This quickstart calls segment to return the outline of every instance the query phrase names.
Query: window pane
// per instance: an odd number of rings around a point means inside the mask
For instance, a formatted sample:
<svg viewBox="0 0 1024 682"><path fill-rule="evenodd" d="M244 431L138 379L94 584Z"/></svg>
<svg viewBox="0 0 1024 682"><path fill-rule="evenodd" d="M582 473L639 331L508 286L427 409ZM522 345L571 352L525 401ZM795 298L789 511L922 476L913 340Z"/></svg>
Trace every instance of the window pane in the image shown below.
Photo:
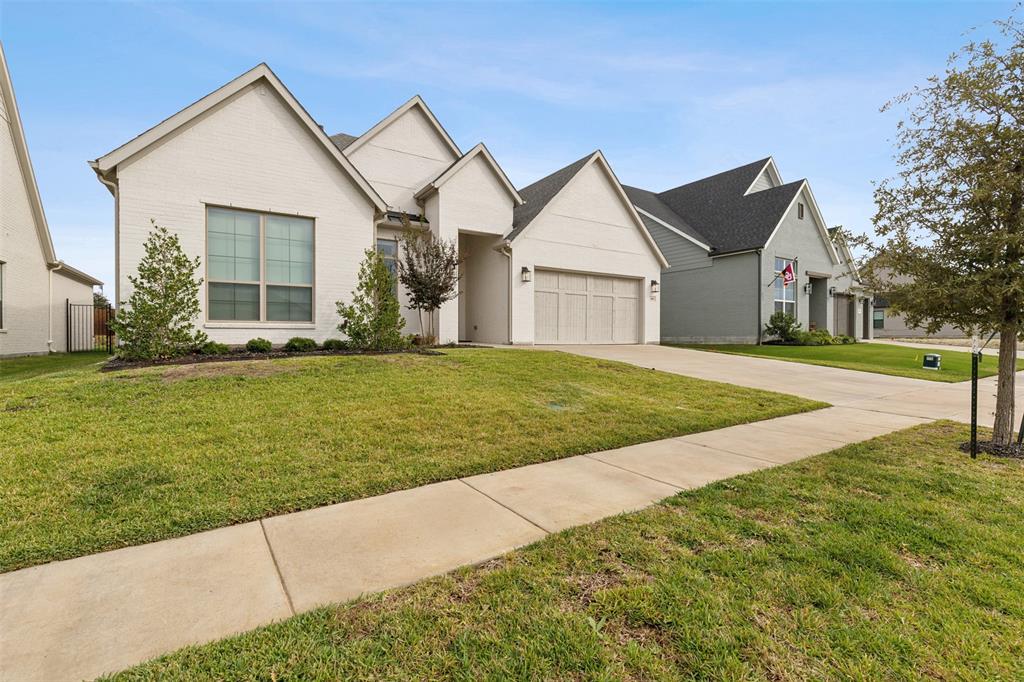
<svg viewBox="0 0 1024 682"><path fill-rule="evenodd" d="M266 216L266 282L304 284L313 284L313 222L309 219L278 216Z"/></svg>
<svg viewBox="0 0 1024 682"><path fill-rule="evenodd" d="M215 208L208 208L208 276L212 279L243 281L259 281L259 216L252 213Z"/></svg>
<svg viewBox="0 0 1024 682"><path fill-rule="evenodd" d="M312 322L312 287L297 287L267 286L267 319L274 321L295 321Z"/></svg>
<svg viewBox="0 0 1024 682"><path fill-rule="evenodd" d="M210 282L208 286L209 320L259 320L259 285L233 284Z"/></svg>

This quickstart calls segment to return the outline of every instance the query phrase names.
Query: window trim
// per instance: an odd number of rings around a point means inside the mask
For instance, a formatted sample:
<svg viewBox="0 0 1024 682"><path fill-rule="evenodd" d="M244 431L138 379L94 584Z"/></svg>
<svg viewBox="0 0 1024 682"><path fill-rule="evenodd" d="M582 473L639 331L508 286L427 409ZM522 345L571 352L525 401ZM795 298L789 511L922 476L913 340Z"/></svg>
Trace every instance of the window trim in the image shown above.
<svg viewBox="0 0 1024 682"><path fill-rule="evenodd" d="M317 219L313 216L272 211L266 211L213 203L204 203L204 312L204 326L208 328L243 328L256 326L266 328L315 328L317 321L316 281ZM209 275L209 209L218 209L254 214L259 218L259 281L211 279ZM285 218L296 218L312 221L312 247L311 284L271 283L266 281L266 220L267 216L279 216ZM210 283L254 285L259 286L259 320L233 320L211 319L210 314L210 307L209 287ZM307 321L267 320L267 286L277 286L310 288L311 292L311 319Z"/></svg>
<svg viewBox="0 0 1024 682"><path fill-rule="evenodd" d="M884 308L873 308L872 313L872 328L876 330L885 330L885 312Z"/></svg>
<svg viewBox="0 0 1024 682"><path fill-rule="evenodd" d="M803 220L805 216L805 207L803 202L798 202L798 219Z"/></svg>
<svg viewBox="0 0 1024 682"><path fill-rule="evenodd" d="M393 261L395 265L394 274L394 283L393 292L397 299L399 292L398 271L399 251L399 239L397 235L392 237L382 237L378 235L375 239L374 246L375 252L379 255L386 265L389 260ZM394 256L390 257L385 257L380 250L380 242L392 242L394 245Z"/></svg>
<svg viewBox="0 0 1024 682"><path fill-rule="evenodd" d="M782 269L774 268L775 279L773 283L773 313L781 311L775 310L775 304L782 303L782 312L786 312L786 304L792 304L793 308L793 318L799 322L798 308L799 279L796 266L797 260L778 256L774 256L775 264L777 266L777 261L784 261L783 268L788 264L792 264L794 268L794 280L791 285L793 288L793 296L792 300L777 298L778 288L778 284L781 279ZM783 297L788 287L783 286Z"/></svg>

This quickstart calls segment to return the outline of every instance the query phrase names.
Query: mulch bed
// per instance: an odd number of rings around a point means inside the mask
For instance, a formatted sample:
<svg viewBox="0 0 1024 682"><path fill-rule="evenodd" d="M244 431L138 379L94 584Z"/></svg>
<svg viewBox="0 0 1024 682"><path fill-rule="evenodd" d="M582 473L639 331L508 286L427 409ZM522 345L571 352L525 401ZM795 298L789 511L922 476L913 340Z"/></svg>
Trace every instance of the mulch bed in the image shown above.
<svg viewBox="0 0 1024 682"><path fill-rule="evenodd" d="M298 357L372 355L414 354L436 356L445 354L433 348L414 348L409 350L390 351L326 350L320 350L305 352L290 352L281 350L259 353L240 350L218 355L192 354L170 359L129 361L116 358L109 360L99 369L103 372L108 372L157 366L168 366L207 363L217 363L241 361L264 360Z"/></svg>
<svg viewBox="0 0 1024 682"><path fill-rule="evenodd" d="M1024 444L1020 444L1015 442L1008 445L997 445L990 441L978 441L978 452L998 457L1024 459ZM961 451L968 453L972 450L970 442L965 442L959 446Z"/></svg>

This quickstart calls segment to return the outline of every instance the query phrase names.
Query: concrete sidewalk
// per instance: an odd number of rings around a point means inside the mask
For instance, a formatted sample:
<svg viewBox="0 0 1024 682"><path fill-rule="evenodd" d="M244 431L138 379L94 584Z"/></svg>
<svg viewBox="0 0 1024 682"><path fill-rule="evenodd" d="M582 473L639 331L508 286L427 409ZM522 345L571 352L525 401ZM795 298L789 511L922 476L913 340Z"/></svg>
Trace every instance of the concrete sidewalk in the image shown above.
<svg viewBox="0 0 1024 682"><path fill-rule="evenodd" d="M119 670L182 646L216 640L325 604L349 600L362 594L400 586L465 565L486 560L566 528L646 506L685 489L798 459L927 421L919 418L838 407L471 477L205 532L195 535L38 566L0 575L0 679L20 682L77 680Z"/></svg>

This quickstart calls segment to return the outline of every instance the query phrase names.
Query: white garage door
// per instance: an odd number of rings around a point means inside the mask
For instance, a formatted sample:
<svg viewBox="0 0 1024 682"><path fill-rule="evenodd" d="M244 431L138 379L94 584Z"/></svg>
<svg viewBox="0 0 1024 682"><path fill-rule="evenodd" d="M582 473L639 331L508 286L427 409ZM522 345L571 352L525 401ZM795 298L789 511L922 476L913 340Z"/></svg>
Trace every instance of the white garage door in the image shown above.
<svg viewBox="0 0 1024 682"><path fill-rule="evenodd" d="M551 343L576 344L630 344L639 342L640 300L640 280L537 269L535 287L535 342L540 344Z"/></svg>

